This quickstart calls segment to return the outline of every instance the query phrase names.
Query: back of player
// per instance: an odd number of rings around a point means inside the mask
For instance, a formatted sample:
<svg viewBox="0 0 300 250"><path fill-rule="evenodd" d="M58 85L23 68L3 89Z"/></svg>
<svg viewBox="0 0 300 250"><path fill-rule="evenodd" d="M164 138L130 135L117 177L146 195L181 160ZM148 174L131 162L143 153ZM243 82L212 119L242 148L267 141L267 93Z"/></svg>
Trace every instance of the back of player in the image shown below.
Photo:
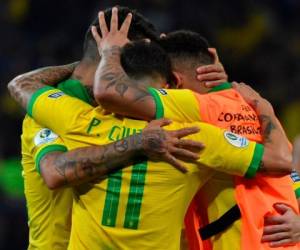
<svg viewBox="0 0 300 250"><path fill-rule="evenodd" d="M247 180L220 173L216 173L210 181L204 186L196 197L195 200L201 210L200 214L206 223L210 223L216 220L226 213L231 208L235 206L237 201L243 215L243 220L237 220L226 230L222 233L222 237L218 234L211 237L211 242L214 249L228 250L233 248L237 249L244 248L245 244L249 244L249 238L241 232L249 231L247 221L253 221L257 222L256 217L251 217L251 210L256 206L269 206L263 203L264 199L275 199L271 196L268 196L268 186L273 182L272 193L276 189L276 185L281 178L287 185L286 192L290 192L292 197L292 181L289 176L279 177L263 177L269 182L265 182L265 192L261 191L256 182L257 177L253 180ZM231 88L231 84L226 83L215 88L209 94L201 95L195 94L199 102L200 115L203 121L204 121L243 136L253 141L262 142L261 130L258 116L251 107L244 100L237 91ZM204 241L205 247L211 248L209 241ZM258 201L254 205L253 198L253 194ZM260 217L262 223L264 214L262 213ZM249 194L251 189L252 195ZM261 199L262 203L258 203ZM234 144L234 137L232 139Z"/></svg>
<svg viewBox="0 0 300 250"><path fill-rule="evenodd" d="M176 129L194 125L201 126L200 132L191 138L205 142L206 147L200 156L201 167L195 164L188 164L189 173L182 174L168 164L147 162L142 158L140 163L110 175L108 179L101 181L97 184L89 183L74 188L75 199L73 206L72 229L69 249L172 249L178 249L183 218L188 205L198 188L206 182L214 172L215 168L227 172L243 176L253 169L257 170L261 159L263 150L261 145L250 142L240 148L233 146L218 128L205 124L198 123L192 124L180 123L174 123L168 128ZM70 149L92 145L100 145L115 141L132 134L137 133L147 124L143 121L117 118L111 115L102 115L101 108L93 108L77 99L69 97L59 90L46 88L34 95L29 106L29 113L40 123L46 125L62 137L66 146ZM218 143L219 151L215 150L214 143ZM214 166L214 168L203 167L203 165ZM46 106L48 112L44 112Z"/></svg>
<svg viewBox="0 0 300 250"><path fill-rule="evenodd" d="M72 191L70 188L66 188L59 190L52 191L48 189L35 166L36 166L34 158L43 151L51 152L51 150L59 151L58 145L62 143L57 136L49 130L40 126L32 119L27 115L23 122L23 133L21 138L22 142L22 162L25 193L27 204L29 231L29 244L28 249L59 250L66 250L69 242L71 227L72 199L73 201Z"/></svg>
<svg viewBox="0 0 300 250"><path fill-rule="evenodd" d="M207 219L205 222L209 223L217 219L238 203L242 213L243 223L237 222L232 226L233 230L226 230L221 236L212 237L213 243L217 244L219 249L227 249L235 246L238 250L242 244L242 249L256 245L262 246L260 239L262 232L263 219L266 213L274 211L273 204L276 202L283 202L288 204L297 210L297 204L292 187L292 180L288 175L280 178L268 177L267 176L260 179L249 180L233 178L222 174L217 174L207 186L207 205L208 210ZM230 83L226 83L215 89L219 91L205 95L200 95L188 90L158 90L151 88L149 90L156 104L156 118L164 117L177 121L205 121L244 135L253 140L260 140L260 126L257 116L252 109L235 90L231 89ZM238 140L233 133L228 133L224 136L236 147L241 147L246 143ZM201 244L196 223L194 226L192 237L199 237L194 241L197 250ZM260 201L261 208L259 211L253 207L258 204L256 200ZM203 204L199 208L204 208ZM251 236L253 240L249 242ZM233 188L237 185L237 189Z"/></svg>

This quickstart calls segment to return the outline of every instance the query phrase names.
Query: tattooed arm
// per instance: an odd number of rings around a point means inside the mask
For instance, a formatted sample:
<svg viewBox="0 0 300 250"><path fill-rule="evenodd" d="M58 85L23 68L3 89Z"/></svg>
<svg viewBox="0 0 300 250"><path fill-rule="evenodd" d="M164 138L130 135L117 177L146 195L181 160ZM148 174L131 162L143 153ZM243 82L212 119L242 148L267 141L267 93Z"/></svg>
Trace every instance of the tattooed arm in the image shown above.
<svg viewBox="0 0 300 250"><path fill-rule="evenodd" d="M261 126L261 130L263 137L263 143L265 147L263 159L260 171L273 172L291 172L292 168L292 156L290 147L288 139L280 123L275 114L272 106L267 100L263 98L254 90L249 86L245 84L241 83L242 84L233 83L233 86L254 109L258 115L260 120Z"/></svg>
<svg viewBox="0 0 300 250"><path fill-rule="evenodd" d="M73 73L74 69L78 63L77 62L71 64L60 66L51 67L47 67L35 70L18 76L8 83L8 89L11 95L15 100L17 102L25 109L26 109L28 103L31 98L32 94L39 89L44 87L47 85L53 86L54 85L68 77Z"/></svg>
<svg viewBox="0 0 300 250"><path fill-rule="evenodd" d="M97 44L101 60L95 75L94 88L94 95L96 100L106 109L116 113L141 119L150 120L155 117L155 103L151 95L148 93L147 88L142 82L137 83L126 74L122 67L120 62L121 48L129 41L127 37L132 17L130 12L119 29L118 27L118 12L117 8L113 8L112 11L110 30L108 29L103 12L99 12L99 24L101 31L101 38L95 26L92 27L92 32Z"/></svg>
<svg viewBox="0 0 300 250"><path fill-rule="evenodd" d="M182 172L186 172L185 168L175 157L184 157L196 160L199 158L199 152L204 146L200 143L189 140L179 139L191 134L197 133L199 129L194 127L181 129L176 131L165 131L160 127L171 123L164 119L151 122L146 129L140 134L136 134L116 142L101 146L94 146L75 149L65 153L55 152L47 154L40 162L41 172L47 186L51 189L55 189L67 185L72 186L103 178L107 175L122 168L138 162L147 157L153 161L164 161L169 163Z"/></svg>
<svg viewBox="0 0 300 250"><path fill-rule="evenodd" d="M149 93L146 85L141 82L137 83L128 77L120 64L121 48L116 46L102 51L101 60L95 75L94 88L94 95L97 102L107 110L120 114L146 120L150 120L155 118L156 106L153 98Z"/></svg>

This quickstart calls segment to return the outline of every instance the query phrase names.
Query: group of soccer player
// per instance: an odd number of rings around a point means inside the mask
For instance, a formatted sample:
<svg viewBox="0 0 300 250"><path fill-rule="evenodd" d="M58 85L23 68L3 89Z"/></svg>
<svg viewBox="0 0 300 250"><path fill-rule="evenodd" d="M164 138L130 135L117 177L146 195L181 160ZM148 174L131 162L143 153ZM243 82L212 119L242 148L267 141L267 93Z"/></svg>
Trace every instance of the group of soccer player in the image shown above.
<svg viewBox="0 0 300 250"><path fill-rule="evenodd" d="M215 50L209 47L208 42L197 33L185 30L177 31L159 36L154 26L142 15L126 7L116 7L101 11L86 33L82 60L68 65L42 68L16 77L8 85L11 96L28 112L23 122L22 147L22 161L30 231L28 249L143 249L205 249L259 249L270 249L274 247L289 249L300 249L300 220L297 199L300 194L300 179L294 168L300 161L292 160L292 148L269 102L247 85L227 82L227 76Z"/></svg>

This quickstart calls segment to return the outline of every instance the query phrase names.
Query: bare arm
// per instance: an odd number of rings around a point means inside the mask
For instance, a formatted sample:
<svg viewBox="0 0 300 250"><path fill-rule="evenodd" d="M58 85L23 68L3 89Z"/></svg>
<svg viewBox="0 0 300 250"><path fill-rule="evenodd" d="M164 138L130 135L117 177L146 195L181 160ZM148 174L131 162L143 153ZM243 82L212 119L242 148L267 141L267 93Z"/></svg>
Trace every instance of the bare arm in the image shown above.
<svg viewBox="0 0 300 250"><path fill-rule="evenodd" d="M99 24L101 31L102 39L97 31L96 27L92 27L92 31L98 47L101 60L95 75L94 90L94 95L97 102L107 110L120 114L142 119L149 120L155 118L155 103L152 97L148 92L146 87L140 82L138 84L127 75L123 69L120 61L121 49L125 44L129 42L127 36L131 21L132 15L129 13L119 30L118 25L118 12L117 8L113 8L110 29L109 31L105 20L103 12L99 12Z"/></svg>
<svg viewBox="0 0 300 250"><path fill-rule="evenodd" d="M131 14L129 14L119 29L118 28L118 17L117 8L113 8L110 29L108 29L103 12L99 12L99 24L101 32L101 38L95 26L92 28L92 32L97 44L101 60L95 75L94 88L94 95L97 102L106 109L119 114L140 119L149 120L155 119L156 107L153 97L148 93L147 86L141 79L137 84L136 80L130 78L125 72L121 65L120 59L121 53L121 48L129 41L127 37L131 21ZM201 82L209 83L211 86L215 86L227 81L227 76L222 65L219 61L216 51L213 49L209 49L215 58L215 64L201 67L197 70L198 80Z"/></svg>
<svg viewBox="0 0 300 250"><path fill-rule="evenodd" d="M288 139L284 131L275 114L272 106L267 100L263 98L255 91L247 85L243 84L232 83L234 87L255 110L258 115L260 120L263 138L263 143L265 147L262 165L261 166L260 171L272 172L277 173L286 173L292 171L292 157Z"/></svg>
<svg viewBox="0 0 300 250"><path fill-rule="evenodd" d="M71 75L73 71L77 64L76 62L71 64L61 66L47 67L35 70L18 76L8 83L8 89L11 95L17 103L18 102L25 110L28 103L31 98L32 94L39 89L44 87L48 85L52 86L63 80Z"/></svg>
<svg viewBox="0 0 300 250"><path fill-rule="evenodd" d="M200 143L189 140L179 139L185 136L198 132L199 128L186 128L175 131L164 131L160 126L170 124L165 119L151 122L147 128L140 134L133 135L122 140L102 146L94 146L75 149L65 153L57 152L50 153L43 158L40 163L41 173L47 185L51 189L55 189L67 185L77 185L98 179L103 178L108 174L118 170L124 167L140 161L146 157L153 161L164 161L169 163L182 172L186 172L185 167L176 158L186 157L196 161L199 157L199 152L204 146Z"/></svg>
<svg viewBox="0 0 300 250"><path fill-rule="evenodd" d="M293 149L293 163L294 167L299 174L300 172L300 136L296 137L296 138L294 142Z"/></svg>

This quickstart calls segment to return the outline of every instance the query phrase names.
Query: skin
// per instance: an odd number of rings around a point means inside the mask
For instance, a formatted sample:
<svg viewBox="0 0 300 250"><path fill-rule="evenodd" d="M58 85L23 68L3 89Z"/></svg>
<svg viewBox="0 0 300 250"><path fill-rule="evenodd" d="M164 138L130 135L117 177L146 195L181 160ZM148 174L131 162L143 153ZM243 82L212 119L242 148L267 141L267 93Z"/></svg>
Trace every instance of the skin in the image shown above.
<svg viewBox="0 0 300 250"><path fill-rule="evenodd" d="M41 168L41 173L46 183L50 189L55 189L64 186L73 186L105 178L107 174L114 172L124 167L139 162L139 159L146 157L153 161L165 161L171 164L181 171L186 172L185 167L174 157L186 157L193 160L199 159L199 152L204 146L200 143L189 140L180 139L183 137L198 132L199 128L186 128L174 131L165 131L160 127L170 124L170 121L163 119L152 122L144 129L142 133L130 136L122 140L102 146L85 147L72 150L66 153L55 152L48 154L42 159L40 164ZM185 149L188 148L193 151Z"/></svg>
<svg viewBox="0 0 300 250"><path fill-rule="evenodd" d="M48 187L52 189L60 187L64 185L75 185L94 178L88 175L92 173L98 176L102 174L104 175L109 172L98 165L105 166L104 162L99 159L104 155L108 158L115 158L114 156L118 155L117 151L113 151L113 146L110 145L109 155L102 147L92 148L77 149L73 152L63 153L59 152L55 152L46 156L41 162L42 175ZM46 85L52 86L56 83L68 78L76 79L82 82L87 89L93 99L92 87L95 73L98 63L90 60L83 60L79 62L67 65L52 67L48 67L36 70L19 76L14 79L8 84L8 88L13 98L20 103L23 108L27 107L28 101L33 93ZM186 155L184 156L182 149L186 148L190 149L189 145L200 149L200 145L195 146L194 142L189 141L184 145L176 144L179 139L175 134L170 134L164 131L168 135L165 140L165 144L172 145L172 149L168 148L170 155L168 161L181 171L185 173L185 169L181 163L176 160L175 156L188 158L193 152L185 150ZM221 65L217 64L205 70L203 76L205 80L205 74L213 74L214 71L219 70ZM150 150L145 152L149 157L154 160ZM118 91L122 92L122 86L118 86ZM129 157L126 158L126 151L124 161L127 162ZM217 82L221 80L216 78L213 81ZM87 157L79 157L84 154ZM182 148L173 148L179 146ZM128 18L132 18L130 14ZM181 138L181 143L184 142ZM118 167L113 166L113 169ZM120 165L127 165L123 163ZM155 135L154 131L151 132Z"/></svg>
<svg viewBox="0 0 300 250"><path fill-rule="evenodd" d="M262 239L262 242L269 242L271 247L277 247L299 242L300 240L300 217L293 209L288 206L284 204L280 204L278 203L273 206L280 215L274 216L269 216L265 218L265 224L264 231ZM294 140L293 151L293 160L294 170L295 168L299 174L300 166L300 138L299 136ZM298 203L299 205L299 198Z"/></svg>
<svg viewBox="0 0 300 250"><path fill-rule="evenodd" d="M101 104L104 108L116 113L135 118L147 120L154 119L156 111L156 106L153 98L147 90L147 84L139 82L139 85L127 75L120 64L121 47L128 43L127 33L130 26L131 17L129 13L119 30L118 25L118 9L113 7L110 30L109 32L105 21L103 12L99 12L99 25L101 30L102 38L98 33L96 27L92 27L92 32L98 47L99 54L102 58L95 75L94 90L94 95L97 102ZM252 104L259 115L262 127L262 132L264 136L265 152L260 170L261 171L272 173L276 172L280 174L290 172L292 168L291 161L291 154L288 149L288 140L275 115L271 104L260 96L259 94L249 87L242 85L240 87L236 86L237 91L241 93L244 98L248 98L249 103Z"/></svg>
<svg viewBox="0 0 300 250"><path fill-rule="evenodd" d="M47 185L51 189L55 189L67 185L77 185L106 175L117 170L122 166L128 166L132 162L132 158L139 156L145 156L154 161L166 161L182 172L186 172L185 167L175 157L179 157L194 159L198 159L198 154L194 153L204 148L202 144L194 141L181 139L183 137L198 132L199 128L188 128L170 132L165 131L159 127L164 126L171 122L164 119L161 121L151 123L145 131L139 135L131 136L118 142L113 143L101 146L95 146L84 148L75 149L66 153L56 152L49 154L42 159L41 164L41 169L42 175ZM8 88L13 98L25 109L33 93L47 85L42 83L49 83L58 82L71 75L76 64L40 69L15 78L8 84ZM156 147L149 147L151 143L156 145ZM120 150L123 150L122 155Z"/></svg>

